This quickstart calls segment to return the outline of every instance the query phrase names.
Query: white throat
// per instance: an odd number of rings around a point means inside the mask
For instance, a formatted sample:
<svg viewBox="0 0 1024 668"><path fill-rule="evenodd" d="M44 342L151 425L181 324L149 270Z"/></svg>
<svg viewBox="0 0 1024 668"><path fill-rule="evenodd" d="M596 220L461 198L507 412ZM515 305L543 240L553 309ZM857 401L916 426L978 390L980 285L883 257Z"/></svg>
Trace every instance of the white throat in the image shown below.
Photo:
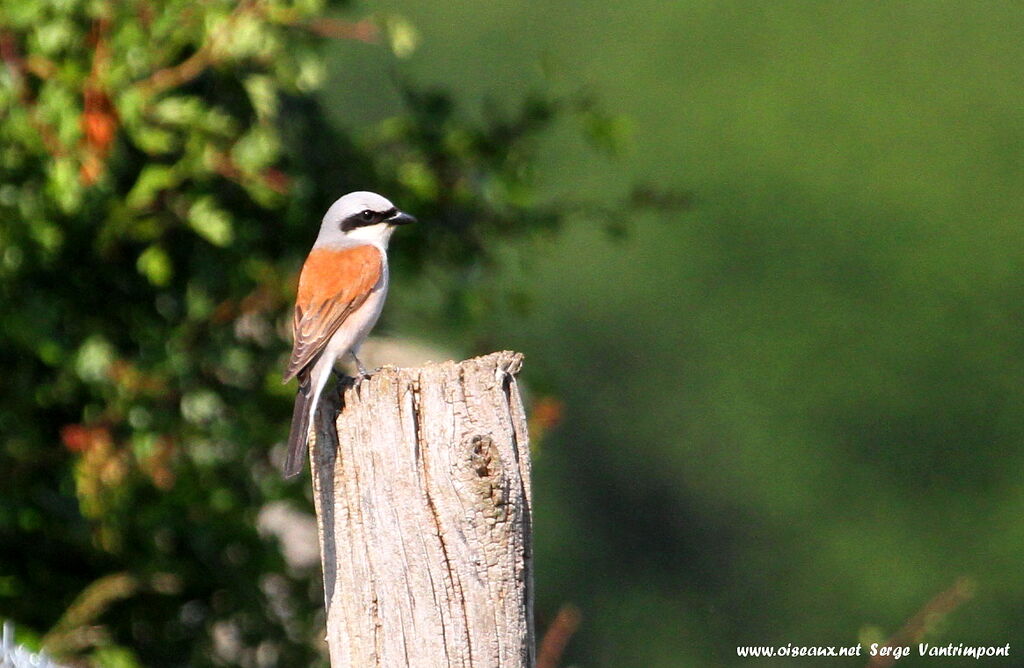
<svg viewBox="0 0 1024 668"><path fill-rule="evenodd" d="M358 245L371 244L386 253L389 240L394 231L395 227L386 223L381 223L355 228L342 233L337 222L325 220L316 241L315 246L349 247Z"/></svg>
<svg viewBox="0 0 1024 668"><path fill-rule="evenodd" d="M352 229L345 233L346 237L354 241L372 244L385 251L389 241L396 227L387 223L378 223L378 224Z"/></svg>

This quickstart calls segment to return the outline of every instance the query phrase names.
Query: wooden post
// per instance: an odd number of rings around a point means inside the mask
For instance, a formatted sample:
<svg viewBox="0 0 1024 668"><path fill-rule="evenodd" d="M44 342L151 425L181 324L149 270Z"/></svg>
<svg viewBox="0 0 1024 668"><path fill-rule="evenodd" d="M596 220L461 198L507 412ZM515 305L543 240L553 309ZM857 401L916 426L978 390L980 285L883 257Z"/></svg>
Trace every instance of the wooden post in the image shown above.
<svg viewBox="0 0 1024 668"><path fill-rule="evenodd" d="M343 408L337 413L338 397L331 397L320 411L312 459L314 495L319 531L327 611L327 638L333 668L351 667L442 666L531 668L534 664L530 466L525 416L515 378L523 360L519 353L501 352L457 363L450 362L409 369L384 368L357 387L347 383L340 398Z"/></svg>

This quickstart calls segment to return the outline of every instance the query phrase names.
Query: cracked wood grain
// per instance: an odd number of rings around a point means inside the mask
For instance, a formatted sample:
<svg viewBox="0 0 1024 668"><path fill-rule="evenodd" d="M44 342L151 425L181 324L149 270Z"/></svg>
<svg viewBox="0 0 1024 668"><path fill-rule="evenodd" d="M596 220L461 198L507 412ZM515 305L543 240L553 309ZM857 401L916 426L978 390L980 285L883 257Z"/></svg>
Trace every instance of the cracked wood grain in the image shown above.
<svg viewBox="0 0 1024 668"><path fill-rule="evenodd" d="M349 383L324 401L318 419L311 461L324 576L328 644L333 667L494 667L527 668L534 666L530 466L526 420L515 377L522 364L522 355L505 351L458 363L449 362L410 369L385 368L355 388Z"/></svg>

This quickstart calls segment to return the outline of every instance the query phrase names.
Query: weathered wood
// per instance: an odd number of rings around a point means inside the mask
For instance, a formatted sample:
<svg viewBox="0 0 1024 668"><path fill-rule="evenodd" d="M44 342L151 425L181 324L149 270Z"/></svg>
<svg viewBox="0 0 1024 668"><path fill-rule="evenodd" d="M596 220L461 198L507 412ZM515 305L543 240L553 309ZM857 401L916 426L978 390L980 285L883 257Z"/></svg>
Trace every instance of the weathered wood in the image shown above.
<svg viewBox="0 0 1024 668"><path fill-rule="evenodd" d="M524 668L534 666L530 466L525 416L515 378L523 360L518 353L502 352L458 363L450 362L409 369L385 368L356 387L348 385L342 395L343 410L337 413L338 397L330 397L321 410L312 457L314 493L323 559L328 642L333 667L459 666Z"/></svg>

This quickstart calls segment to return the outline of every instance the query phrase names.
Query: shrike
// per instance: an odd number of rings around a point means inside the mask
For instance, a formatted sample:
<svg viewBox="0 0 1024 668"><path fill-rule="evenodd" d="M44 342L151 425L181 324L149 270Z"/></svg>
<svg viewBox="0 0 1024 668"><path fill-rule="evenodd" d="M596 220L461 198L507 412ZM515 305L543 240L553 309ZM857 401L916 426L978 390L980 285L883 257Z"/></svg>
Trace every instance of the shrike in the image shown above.
<svg viewBox="0 0 1024 668"><path fill-rule="evenodd" d="M387 244L396 226L415 222L415 218L399 210L386 198L371 192L352 192L338 199L325 214L318 236L301 270L293 319L294 346L289 363L284 373L284 383L297 376L300 383L294 406L285 471L285 477L295 476L302 469L309 431L324 387L338 358L350 354L363 378L368 374L356 355L360 346L378 319L388 290Z"/></svg>

